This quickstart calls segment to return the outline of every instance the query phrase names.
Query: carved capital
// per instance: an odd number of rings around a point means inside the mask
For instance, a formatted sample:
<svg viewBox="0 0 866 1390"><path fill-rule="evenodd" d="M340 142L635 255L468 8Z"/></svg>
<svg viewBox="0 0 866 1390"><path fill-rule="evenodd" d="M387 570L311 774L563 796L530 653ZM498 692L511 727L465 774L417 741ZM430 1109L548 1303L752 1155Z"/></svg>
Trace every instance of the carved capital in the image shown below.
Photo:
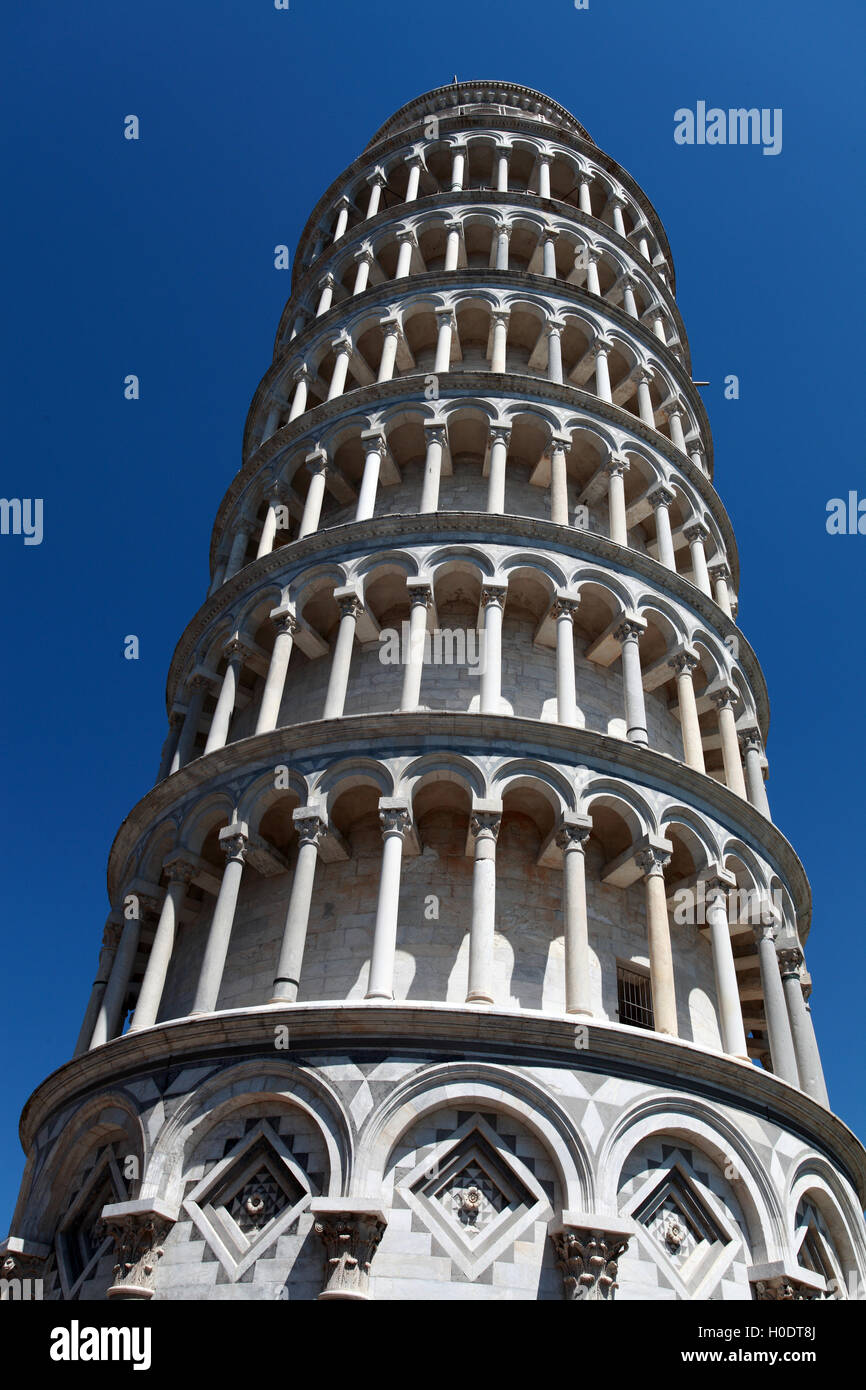
<svg viewBox="0 0 866 1390"><path fill-rule="evenodd" d="M709 529L700 521L692 523L685 527L683 533L690 544L697 542L703 543L709 536Z"/></svg>
<svg viewBox="0 0 866 1390"><path fill-rule="evenodd" d="M556 1251L558 1268L562 1271L565 1298L569 1301L613 1301L617 1287L618 1262L628 1247L628 1237L599 1229L567 1227L551 1236Z"/></svg>
<svg viewBox="0 0 866 1390"><path fill-rule="evenodd" d="M822 1299L821 1292L794 1278L782 1274L765 1280L758 1280L753 1284L756 1301L818 1301Z"/></svg>
<svg viewBox="0 0 866 1390"><path fill-rule="evenodd" d="M315 1218L314 1229L324 1244L326 1261L325 1285L320 1299L368 1299L370 1269L373 1258L386 1228L387 1222L383 1212L372 1210L352 1210L348 1203L345 1210L320 1210L326 1204L318 1202L312 1205Z"/></svg>
<svg viewBox="0 0 866 1390"><path fill-rule="evenodd" d="M654 876L663 876L664 869L671 860L671 852L658 847L649 846L641 849L635 856L635 862L647 878Z"/></svg>
<svg viewBox="0 0 866 1390"><path fill-rule="evenodd" d="M501 813L489 811L474 811L471 815L469 828L472 836L475 840L484 839L496 841L501 825Z"/></svg>
<svg viewBox="0 0 866 1390"><path fill-rule="evenodd" d="M364 607L363 603L357 594L344 594L337 597L337 602L341 618L351 617L356 620L364 612Z"/></svg>
<svg viewBox="0 0 866 1390"><path fill-rule="evenodd" d="M300 808L293 813L293 822L297 832L300 846L314 844L317 848L328 830L325 820L315 811L310 811L305 808Z"/></svg>
<svg viewBox="0 0 866 1390"><path fill-rule="evenodd" d="M665 484L661 484L648 495L649 504L655 509L662 507L668 508L675 501L675 494L673 490Z"/></svg>
<svg viewBox="0 0 866 1390"><path fill-rule="evenodd" d="M379 817L383 838L387 838L394 835L398 835L402 838L411 828L411 817L407 807L388 806L379 808Z"/></svg>
<svg viewBox="0 0 866 1390"><path fill-rule="evenodd" d="M780 972L783 980L789 978L795 978L799 980L804 958L802 951L798 946L793 948L785 948L778 951L778 957Z"/></svg>
<svg viewBox="0 0 866 1390"><path fill-rule="evenodd" d="M227 863L234 862L244 862L249 843L248 828L245 823L238 822L227 826L219 832L219 843Z"/></svg>
<svg viewBox="0 0 866 1390"><path fill-rule="evenodd" d="M497 606L503 609L506 601L507 589L505 586L493 585L482 585L481 596L480 602L483 608L490 606Z"/></svg>
<svg viewBox="0 0 866 1390"><path fill-rule="evenodd" d="M615 453L610 455L603 465L603 471L612 476L615 475L622 476L629 470L629 459L624 455L619 453Z"/></svg>
<svg viewBox="0 0 866 1390"><path fill-rule="evenodd" d="M691 674L700 664L700 658L697 653L685 651L679 651L670 658L668 664L678 676L682 674Z"/></svg>
<svg viewBox="0 0 866 1390"><path fill-rule="evenodd" d="M107 1292L107 1298L136 1299L149 1299L153 1297L157 1264L163 1253L164 1243L174 1223L174 1217L166 1210L144 1208L135 1203L118 1203L104 1208L99 1226L100 1233L113 1239L115 1250L114 1282Z"/></svg>
<svg viewBox="0 0 866 1390"><path fill-rule="evenodd" d="M623 618L613 633L614 639L623 644L629 641L638 641L646 629L646 625L642 620L631 618Z"/></svg>

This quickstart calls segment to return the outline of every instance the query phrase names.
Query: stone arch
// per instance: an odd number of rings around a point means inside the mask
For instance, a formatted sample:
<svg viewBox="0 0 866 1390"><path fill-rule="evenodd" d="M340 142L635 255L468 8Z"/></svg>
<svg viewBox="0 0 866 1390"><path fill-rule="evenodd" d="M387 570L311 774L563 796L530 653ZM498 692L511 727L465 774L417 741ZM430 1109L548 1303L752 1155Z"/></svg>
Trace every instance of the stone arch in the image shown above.
<svg viewBox="0 0 866 1390"><path fill-rule="evenodd" d="M358 1192L375 1192L384 1175L390 1153L403 1135L418 1118L439 1108L459 1103L461 1108L484 1108L514 1115L543 1143L550 1153L560 1181L566 1209L596 1210L592 1167L579 1129L554 1097L538 1083L507 1068L485 1063L454 1062L429 1066L398 1084L365 1122L360 1135L356 1180Z"/></svg>
<svg viewBox="0 0 866 1390"><path fill-rule="evenodd" d="M627 1157L643 1140L658 1135L684 1139L711 1157L726 1175L746 1220L751 1244L751 1264L769 1263L782 1258L786 1246L784 1214L780 1200L763 1163L742 1131L718 1109L699 1099L672 1093L641 1098L626 1108L605 1138L599 1154L597 1170L601 1180L600 1197L607 1210L617 1210L621 1174Z"/></svg>

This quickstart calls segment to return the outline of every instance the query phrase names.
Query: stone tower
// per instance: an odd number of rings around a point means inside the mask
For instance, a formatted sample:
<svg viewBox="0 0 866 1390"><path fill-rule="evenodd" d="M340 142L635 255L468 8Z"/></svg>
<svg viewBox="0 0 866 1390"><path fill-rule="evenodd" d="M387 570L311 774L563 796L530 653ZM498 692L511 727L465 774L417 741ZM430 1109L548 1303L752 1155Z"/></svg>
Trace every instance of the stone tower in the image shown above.
<svg viewBox="0 0 866 1390"><path fill-rule="evenodd" d="M862 1217L866 1154L828 1105L808 1004L809 885L794 850L772 822L764 786L768 699L759 661L737 624L738 557L729 519L714 487L711 430L692 373L665 230L643 191L566 110L540 93L509 83L468 82L433 90L397 111L318 201L297 249L291 295L245 426L241 467L220 504L212 536L209 593L181 637L168 676L169 733L157 782L122 824L108 862L111 907L96 981L75 1055L36 1090L21 1119L28 1168L4 1255L7 1278L40 1278L49 1298L722 1299L857 1297L866 1262Z"/></svg>

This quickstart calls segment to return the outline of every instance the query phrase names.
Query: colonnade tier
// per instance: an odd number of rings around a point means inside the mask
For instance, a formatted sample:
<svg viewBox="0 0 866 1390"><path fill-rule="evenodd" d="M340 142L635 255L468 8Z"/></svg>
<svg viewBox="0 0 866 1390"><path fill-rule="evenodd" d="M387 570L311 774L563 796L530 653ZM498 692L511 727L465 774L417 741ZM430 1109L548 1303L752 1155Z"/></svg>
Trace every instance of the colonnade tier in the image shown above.
<svg viewBox="0 0 866 1390"><path fill-rule="evenodd" d="M433 402L397 398L366 412L346 410L328 420L296 420L266 442L228 489L218 514L211 540L211 593L253 559L296 540L349 521L388 516L474 510L494 515L523 516L572 527L576 544L589 531L657 559L667 570L683 573L732 617L737 608L738 555L728 515L700 469L681 455L677 461L631 429L597 418L589 411L552 407L542 400L515 400L516 393L505 396L459 395Z"/></svg>
<svg viewBox="0 0 866 1390"><path fill-rule="evenodd" d="M280 319L273 356L279 358L306 327L333 303L342 303L382 283L407 281L414 286L419 276L444 272L470 272L476 276L504 270L563 286L580 288L606 303L621 306L630 317L644 321L688 372L691 364L686 329L669 286L617 232L578 209L546 211L531 194L464 191L449 194L445 203L440 196L419 197L408 207L383 211L343 233L298 280Z"/></svg>
<svg viewBox="0 0 866 1390"><path fill-rule="evenodd" d="M438 378L448 377L447 387L458 389L463 376L487 376L486 387L498 388L496 377L521 375L530 391L535 381L584 390L594 403L613 404L666 440L705 472L708 430L703 404L686 371L647 326L612 304L598 310L582 289L555 290L500 270L470 284L467 276L436 273L395 292L392 282L383 283L342 305L330 306L290 346L257 390L248 420L244 457L287 423L320 405L374 384L425 378L426 399L445 394Z"/></svg>
<svg viewBox="0 0 866 1390"><path fill-rule="evenodd" d="M617 575L605 566L532 545L471 540L465 525L459 542L413 537L410 546L358 544L351 560L338 544L330 557L296 559L295 574L271 575L238 590L230 607L213 598L182 640L169 677L170 728L159 777L234 740L320 713L322 717L421 708L459 712L506 713L617 734L634 742L645 743L723 781L769 814L761 769L766 766L758 704L746 663L734 657L726 631L638 576Z"/></svg>
<svg viewBox="0 0 866 1390"><path fill-rule="evenodd" d="M617 751L606 767L596 741L532 751L533 736L520 729L516 753L482 754L455 724L445 734L448 750L429 751L436 725L384 733L382 721L341 722L320 734L312 725L292 740L248 743L204 779L195 765L151 793L124 824L112 851L108 874L115 906L79 1047L99 1046L120 1031L131 989L138 996L132 1031L190 1012L342 997L389 1000L441 986L447 1001L503 1005L510 990L553 1013L615 1019L618 964L647 969L652 989L654 1030L761 1063L823 1103L827 1103L804 993L802 946L808 930L808 887L791 848L773 828L754 840L754 813L720 790L713 808L703 809L676 775L646 775L647 750ZM268 910L275 922L268 951L260 940L252 976L243 929L231 955L232 928L239 899L261 938ZM678 915L682 891L694 905L690 919ZM431 893L437 905L433 944L429 927ZM480 746L497 747L489 725ZM263 969L272 973L263 996Z"/></svg>
<svg viewBox="0 0 866 1390"><path fill-rule="evenodd" d="M546 203L556 203L580 210L615 229L657 274L674 283L672 258L662 224L641 188L613 159L577 135L523 120L491 122L483 116L440 117L437 130L420 128L389 137L361 155L331 184L312 212L299 243L295 263L295 279L320 255L326 246L384 207L398 210L422 195L447 195L465 189L527 192Z"/></svg>

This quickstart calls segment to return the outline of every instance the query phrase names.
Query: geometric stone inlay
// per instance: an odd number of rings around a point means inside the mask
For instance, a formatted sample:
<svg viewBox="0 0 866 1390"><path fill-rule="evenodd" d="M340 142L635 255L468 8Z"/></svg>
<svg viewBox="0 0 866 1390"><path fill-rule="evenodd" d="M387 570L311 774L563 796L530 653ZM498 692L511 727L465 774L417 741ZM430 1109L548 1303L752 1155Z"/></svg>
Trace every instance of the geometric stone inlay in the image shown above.
<svg viewBox="0 0 866 1390"><path fill-rule="evenodd" d="M399 1184L399 1191L468 1279L475 1279L535 1221L548 1219L552 1213L545 1192L527 1166L512 1153L480 1113L473 1115L423 1159Z"/></svg>
<svg viewBox="0 0 866 1390"><path fill-rule="evenodd" d="M199 1182L183 1203L184 1207L232 1281L239 1279L253 1263L268 1250L308 1204L313 1195L306 1175L267 1120L261 1120L225 1158Z"/></svg>
<svg viewBox="0 0 866 1390"><path fill-rule="evenodd" d="M659 1266L665 1270L679 1297L687 1299L708 1299L717 1288L720 1280L743 1249L741 1232L731 1226L721 1206L699 1190L698 1185L678 1161L661 1174L653 1172L632 1197L621 1214L634 1218L643 1229L640 1242Z"/></svg>
<svg viewBox="0 0 866 1390"><path fill-rule="evenodd" d="M102 1224L102 1208L112 1203L125 1200L128 1196L127 1187L112 1149L108 1148L90 1174L57 1232L56 1243L57 1263L64 1302L75 1300L82 1285L92 1276L101 1257L111 1249L112 1241Z"/></svg>

